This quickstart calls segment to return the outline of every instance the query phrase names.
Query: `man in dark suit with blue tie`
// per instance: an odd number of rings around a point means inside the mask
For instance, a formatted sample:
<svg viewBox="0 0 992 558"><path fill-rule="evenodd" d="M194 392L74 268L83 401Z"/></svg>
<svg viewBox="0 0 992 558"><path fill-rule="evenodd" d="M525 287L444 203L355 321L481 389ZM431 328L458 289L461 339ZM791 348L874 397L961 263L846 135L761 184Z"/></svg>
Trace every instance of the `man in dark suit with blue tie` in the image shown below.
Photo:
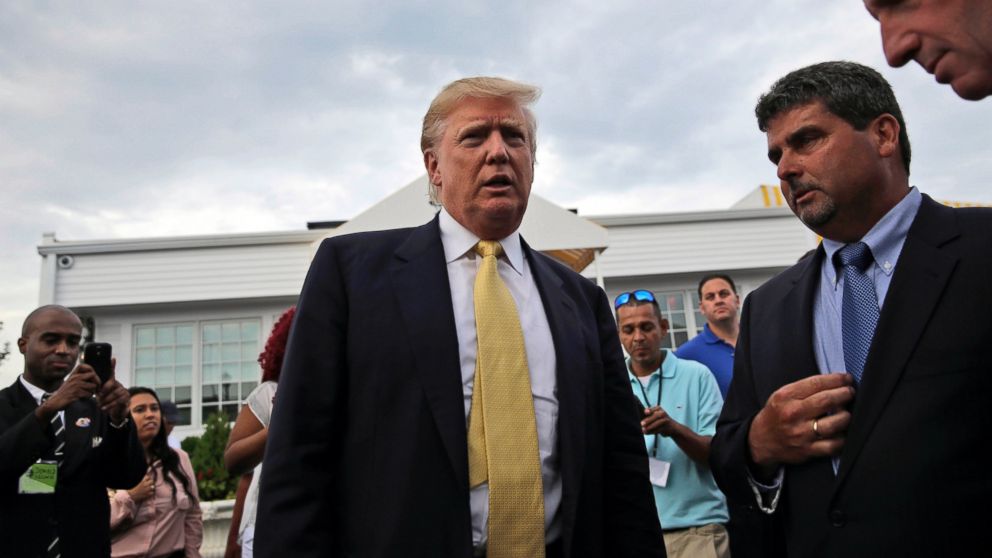
<svg viewBox="0 0 992 558"><path fill-rule="evenodd" d="M536 88L500 78L468 78L451 83L434 99L423 122L422 151L433 193L442 207L434 220L417 228L356 234L325 240L313 261L296 309L264 460L255 551L260 556L460 557L487 556L664 556L664 549L647 473L647 461L613 319L605 293L589 281L528 246L517 231L525 211L533 178L536 122L528 106L539 96Z"/></svg>
<svg viewBox="0 0 992 558"><path fill-rule="evenodd" d="M137 485L147 469L143 451L128 416L129 393L113 378L102 384L91 366L78 362L82 327L79 317L65 307L50 305L36 309L26 318L17 345L25 360L24 371L15 383L0 392L0 556L7 558L106 558L110 556L108 487L126 489Z"/></svg>
<svg viewBox="0 0 992 558"><path fill-rule="evenodd" d="M760 130L766 132L769 158L776 166L785 200L803 223L824 239L816 251L750 294L745 302L735 358L734 378L711 447L711 464L718 483L731 499L754 502L775 518L779 542L788 556L964 556L984 553L982 531L992 519L992 472L980 449L992 425L992 301L979 295L992 277L992 209L949 209L908 185L910 151L905 122L890 86L875 70L849 62L827 62L796 70L777 81L756 106Z"/></svg>

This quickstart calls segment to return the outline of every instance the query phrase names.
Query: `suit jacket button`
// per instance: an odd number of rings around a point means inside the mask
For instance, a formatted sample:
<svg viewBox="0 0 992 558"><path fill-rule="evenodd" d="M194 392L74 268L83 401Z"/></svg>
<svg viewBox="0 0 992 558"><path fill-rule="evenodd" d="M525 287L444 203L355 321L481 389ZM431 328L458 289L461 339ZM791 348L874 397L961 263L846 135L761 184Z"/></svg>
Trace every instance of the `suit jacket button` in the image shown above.
<svg viewBox="0 0 992 558"><path fill-rule="evenodd" d="M835 527L843 527L846 523L846 515L843 511L838 509L835 509L830 511L829 517L831 524Z"/></svg>

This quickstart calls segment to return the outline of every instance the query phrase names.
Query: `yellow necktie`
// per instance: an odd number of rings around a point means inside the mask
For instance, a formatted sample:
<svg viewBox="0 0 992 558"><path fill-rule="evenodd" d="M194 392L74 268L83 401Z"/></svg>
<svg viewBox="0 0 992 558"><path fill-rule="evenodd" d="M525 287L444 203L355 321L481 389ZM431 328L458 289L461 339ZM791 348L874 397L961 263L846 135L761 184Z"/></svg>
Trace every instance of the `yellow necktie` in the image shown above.
<svg viewBox="0 0 992 558"><path fill-rule="evenodd" d="M545 551L543 486L537 437L536 422L523 336L516 306L510 292L498 274L497 259L503 248L498 242L482 240L474 248L483 257L475 279L474 298L478 348L468 432L469 476L471 488L488 481L489 503L487 557L495 558L534 557L544 558Z"/></svg>

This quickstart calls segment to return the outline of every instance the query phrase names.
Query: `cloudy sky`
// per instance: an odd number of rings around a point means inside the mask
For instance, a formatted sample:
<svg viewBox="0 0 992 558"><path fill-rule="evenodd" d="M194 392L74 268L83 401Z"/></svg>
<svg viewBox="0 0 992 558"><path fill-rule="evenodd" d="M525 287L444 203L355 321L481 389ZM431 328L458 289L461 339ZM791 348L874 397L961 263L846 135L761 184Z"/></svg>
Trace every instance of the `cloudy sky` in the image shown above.
<svg viewBox="0 0 992 558"><path fill-rule="evenodd" d="M418 121L440 86L465 75L496 74L542 86L536 193L587 215L725 208L762 183L778 183L752 116L754 100L775 78L801 65L829 59L851 59L879 68L897 89L914 147L912 183L942 199L992 203L991 102L964 103L916 66L894 70L884 65L877 28L858 0L614 1L422 1L418 0L185 2L106 1L87 3L4 0L0 5L0 300L1 341L11 341L13 353L0 370L4 386L23 365L13 345L25 314L37 305L40 262L36 247L47 230L66 240L299 229L312 220L347 219L422 173Z"/></svg>

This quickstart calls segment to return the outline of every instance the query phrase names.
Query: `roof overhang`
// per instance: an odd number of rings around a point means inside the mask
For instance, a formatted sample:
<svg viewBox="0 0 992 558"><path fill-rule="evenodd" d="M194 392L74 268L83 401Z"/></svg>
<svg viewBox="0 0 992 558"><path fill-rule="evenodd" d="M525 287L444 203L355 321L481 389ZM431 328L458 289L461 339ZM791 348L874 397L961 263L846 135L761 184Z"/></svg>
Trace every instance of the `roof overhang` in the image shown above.
<svg viewBox="0 0 992 558"><path fill-rule="evenodd" d="M609 242L607 229L532 193L520 229L521 234L533 248L553 257L580 273L595 259L595 254L607 249ZM433 219L438 210L429 200L427 176L423 175L340 226L330 230L313 244L314 252L322 239L350 233L419 226Z"/></svg>

